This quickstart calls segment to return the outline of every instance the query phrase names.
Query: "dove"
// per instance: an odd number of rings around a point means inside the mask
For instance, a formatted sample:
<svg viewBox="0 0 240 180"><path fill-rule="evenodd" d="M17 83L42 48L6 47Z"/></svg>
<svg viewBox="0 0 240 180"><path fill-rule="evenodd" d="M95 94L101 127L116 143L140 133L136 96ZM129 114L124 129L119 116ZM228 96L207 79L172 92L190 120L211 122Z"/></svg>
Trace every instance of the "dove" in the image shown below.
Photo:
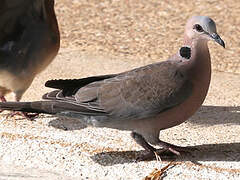
<svg viewBox="0 0 240 180"><path fill-rule="evenodd" d="M176 53L165 61L162 61L128 71L122 73L90 77L79 79L70 79L50 80L46 82L45 86L57 89L43 95L43 100L32 102L6 102L0 103L0 108L9 110L13 110L26 112L51 114L56 116L77 119L88 126L114 128L114 129L131 131L131 134L136 143L143 147L147 152L142 158L152 157L155 153L160 152L153 146L160 146L162 151L169 151L178 156L188 148L178 146L162 141L159 137L162 130L176 126L184 122L196 112L202 104L205 99L209 88L211 77L211 63L208 45L208 41L211 40L216 42L225 48L225 43L217 33L215 22L210 18L206 16L193 16L186 23L183 43Z"/></svg>

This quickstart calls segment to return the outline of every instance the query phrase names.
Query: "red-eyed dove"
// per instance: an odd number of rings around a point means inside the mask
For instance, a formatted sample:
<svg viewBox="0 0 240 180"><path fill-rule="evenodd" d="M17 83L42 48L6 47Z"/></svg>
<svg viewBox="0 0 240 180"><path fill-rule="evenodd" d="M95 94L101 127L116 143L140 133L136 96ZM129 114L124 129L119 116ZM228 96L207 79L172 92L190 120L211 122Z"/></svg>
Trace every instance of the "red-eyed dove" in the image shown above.
<svg viewBox="0 0 240 180"><path fill-rule="evenodd" d="M194 16L188 20L185 28L184 41L178 52L166 61L152 64L125 72L119 74L91 77L81 79L65 80L51 80L46 82L46 86L59 89L48 93L42 97L48 101L24 102L14 102L0 103L0 108L28 112L32 112L52 114L57 116L77 119L87 125L98 127L105 127L132 131L132 136L138 144L148 151L147 157L154 154L157 150L152 145L160 145L164 150L168 150L178 155L185 149L159 140L159 131L181 124L195 113L202 104L207 94L211 77L211 64L209 50L207 44L209 40L213 40L225 48L224 42L217 33L214 21L208 17L204 16Z"/></svg>

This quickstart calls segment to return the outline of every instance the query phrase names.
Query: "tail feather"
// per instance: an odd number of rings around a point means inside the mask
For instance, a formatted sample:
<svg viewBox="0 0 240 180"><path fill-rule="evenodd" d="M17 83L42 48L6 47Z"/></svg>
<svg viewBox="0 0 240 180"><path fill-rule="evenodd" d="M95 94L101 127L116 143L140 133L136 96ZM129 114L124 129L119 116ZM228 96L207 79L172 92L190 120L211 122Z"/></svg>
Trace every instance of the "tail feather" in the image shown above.
<svg viewBox="0 0 240 180"><path fill-rule="evenodd" d="M0 110L9 110L25 112L36 113L42 113L55 115L59 113L67 111L73 112L77 112L80 114L89 116L88 115L96 116L99 115L103 115L107 114L105 112L93 109L90 109L86 106L75 103L71 103L62 101L35 101L33 102L0 102Z"/></svg>
<svg viewBox="0 0 240 180"><path fill-rule="evenodd" d="M25 112L38 113L55 114L52 110L51 112L51 108L46 108L50 106L43 106L44 101L36 101L34 102L0 102L0 109L3 110L7 110L20 111Z"/></svg>

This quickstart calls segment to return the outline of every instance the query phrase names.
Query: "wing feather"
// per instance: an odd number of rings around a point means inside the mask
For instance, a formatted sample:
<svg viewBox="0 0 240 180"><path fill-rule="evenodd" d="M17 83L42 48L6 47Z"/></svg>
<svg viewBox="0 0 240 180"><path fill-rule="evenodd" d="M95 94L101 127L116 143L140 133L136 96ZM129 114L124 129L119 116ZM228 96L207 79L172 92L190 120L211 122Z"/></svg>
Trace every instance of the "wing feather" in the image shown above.
<svg viewBox="0 0 240 180"><path fill-rule="evenodd" d="M63 83L64 87L62 88L66 88L66 82L71 85L73 82L76 93L66 97L62 90L53 91L45 95L44 98L61 101L68 103L77 105L82 108L83 107L89 111L87 116L98 116L104 114L107 116L106 120L109 119L115 120L139 118L143 118L155 115L170 108L182 103L185 99L191 95L192 89L192 84L178 68L178 64L172 61L167 61L158 63L135 69L112 77L106 76L108 78L94 77L96 81L86 81L86 79L73 80L74 81L68 80ZM87 113L80 110L76 113ZM58 83L62 84L60 80Z"/></svg>

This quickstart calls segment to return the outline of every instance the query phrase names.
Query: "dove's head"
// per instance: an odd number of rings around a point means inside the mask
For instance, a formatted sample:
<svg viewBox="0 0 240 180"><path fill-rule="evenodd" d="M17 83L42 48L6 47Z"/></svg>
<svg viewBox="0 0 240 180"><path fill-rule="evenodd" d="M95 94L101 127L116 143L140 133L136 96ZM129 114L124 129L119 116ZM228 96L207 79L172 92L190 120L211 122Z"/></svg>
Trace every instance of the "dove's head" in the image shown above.
<svg viewBox="0 0 240 180"><path fill-rule="evenodd" d="M187 22L185 29L185 37L186 35L188 39L193 40L206 40L204 41L212 40L216 42L225 48L225 43L217 33L216 25L214 21L210 18L206 16L192 16Z"/></svg>

